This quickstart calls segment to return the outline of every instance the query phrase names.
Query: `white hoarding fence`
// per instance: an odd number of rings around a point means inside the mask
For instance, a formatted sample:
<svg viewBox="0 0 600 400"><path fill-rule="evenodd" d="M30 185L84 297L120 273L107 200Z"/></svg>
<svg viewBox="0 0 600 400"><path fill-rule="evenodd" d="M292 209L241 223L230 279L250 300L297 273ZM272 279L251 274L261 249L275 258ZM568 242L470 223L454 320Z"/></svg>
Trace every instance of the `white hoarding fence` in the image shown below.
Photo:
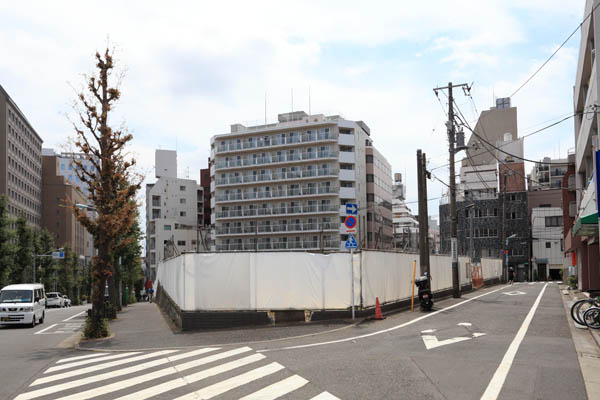
<svg viewBox="0 0 600 400"><path fill-rule="evenodd" d="M419 262L417 254L374 251L362 251L353 255L348 253L318 254L293 252L187 253L160 263L157 272L157 281L182 310L296 310L347 309L352 305L351 296L352 290L350 257L352 257L354 288L354 305L374 306L376 296L382 304L409 298L411 292L413 263L416 259L418 272ZM452 288L451 258L447 256L431 255L432 290L437 291ZM501 260L482 260L484 279L500 276ZM470 283L470 275L466 272L469 258L459 257L461 284Z"/></svg>

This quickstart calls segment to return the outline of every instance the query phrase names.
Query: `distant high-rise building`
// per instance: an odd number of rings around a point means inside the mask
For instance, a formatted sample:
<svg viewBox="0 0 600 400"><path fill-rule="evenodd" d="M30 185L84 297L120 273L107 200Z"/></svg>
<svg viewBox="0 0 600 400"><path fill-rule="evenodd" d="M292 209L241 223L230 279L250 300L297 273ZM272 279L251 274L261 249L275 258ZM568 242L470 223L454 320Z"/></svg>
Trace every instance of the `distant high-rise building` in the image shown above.
<svg viewBox="0 0 600 400"><path fill-rule="evenodd" d="M23 215L27 221L37 227L41 226L42 220L42 161L41 154L42 140L23 113L0 84L0 195L6 195L8 200L8 213L14 217Z"/></svg>

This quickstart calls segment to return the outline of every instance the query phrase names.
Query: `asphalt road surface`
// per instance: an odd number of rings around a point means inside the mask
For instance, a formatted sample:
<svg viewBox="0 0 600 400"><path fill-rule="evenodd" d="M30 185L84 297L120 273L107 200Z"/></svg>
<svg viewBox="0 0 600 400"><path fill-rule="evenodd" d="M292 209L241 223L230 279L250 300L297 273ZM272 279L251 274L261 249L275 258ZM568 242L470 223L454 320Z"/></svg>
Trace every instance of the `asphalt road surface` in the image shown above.
<svg viewBox="0 0 600 400"><path fill-rule="evenodd" d="M0 326L0 398L12 398L22 385L30 381L32 376L38 373L53 359L57 356L57 346L80 330L89 305L64 308L56 308L47 309L44 323L32 328L19 325L8 325Z"/></svg>
<svg viewBox="0 0 600 400"><path fill-rule="evenodd" d="M141 350L111 351L117 349L103 348L97 352L64 350L36 366L20 361L32 369L31 379L19 389L17 399L169 399L179 398L260 399L513 399L586 399L585 388L558 286L552 283L525 284L498 286L437 303L433 313L403 312L381 321L363 323L351 328L314 336L257 343L189 347L176 349L148 349L140 337Z"/></svg>

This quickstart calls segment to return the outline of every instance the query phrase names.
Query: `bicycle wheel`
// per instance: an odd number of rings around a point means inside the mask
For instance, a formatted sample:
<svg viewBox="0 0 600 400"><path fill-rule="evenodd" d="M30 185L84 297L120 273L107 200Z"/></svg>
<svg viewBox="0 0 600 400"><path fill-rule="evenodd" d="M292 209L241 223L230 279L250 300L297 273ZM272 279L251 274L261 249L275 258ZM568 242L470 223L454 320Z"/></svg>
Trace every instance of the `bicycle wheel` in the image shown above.
<svg viewBox="0 0 600 400"><path fill-rule="evenodd" d="M585 322L583 320L583 313L592 306L594 300L588 299L577 300L572 306L571 309L571 316L574 321L581 325L585 326Z"/></svg>
<svg viewBox="0 0 600 400"><path fill-rule="evenodd" d="M592 329L600 329L600 307L592 307L587 310L583 315L583 319L588 327Z"/></svg>

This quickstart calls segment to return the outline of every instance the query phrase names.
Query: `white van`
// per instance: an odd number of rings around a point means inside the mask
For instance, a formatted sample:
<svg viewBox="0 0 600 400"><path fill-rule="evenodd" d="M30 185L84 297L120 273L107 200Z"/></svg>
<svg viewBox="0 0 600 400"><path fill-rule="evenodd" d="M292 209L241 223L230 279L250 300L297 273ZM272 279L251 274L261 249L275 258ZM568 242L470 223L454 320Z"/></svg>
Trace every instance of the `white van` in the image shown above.
<svg viewBox="0 0 600 400"><path fill-rule="evenodd" d="M45 315L46 298L43 284L18 284L4 287L0 292L0 325L15 324L27 324L33 327L38 323L44 323Z"/></svg>

